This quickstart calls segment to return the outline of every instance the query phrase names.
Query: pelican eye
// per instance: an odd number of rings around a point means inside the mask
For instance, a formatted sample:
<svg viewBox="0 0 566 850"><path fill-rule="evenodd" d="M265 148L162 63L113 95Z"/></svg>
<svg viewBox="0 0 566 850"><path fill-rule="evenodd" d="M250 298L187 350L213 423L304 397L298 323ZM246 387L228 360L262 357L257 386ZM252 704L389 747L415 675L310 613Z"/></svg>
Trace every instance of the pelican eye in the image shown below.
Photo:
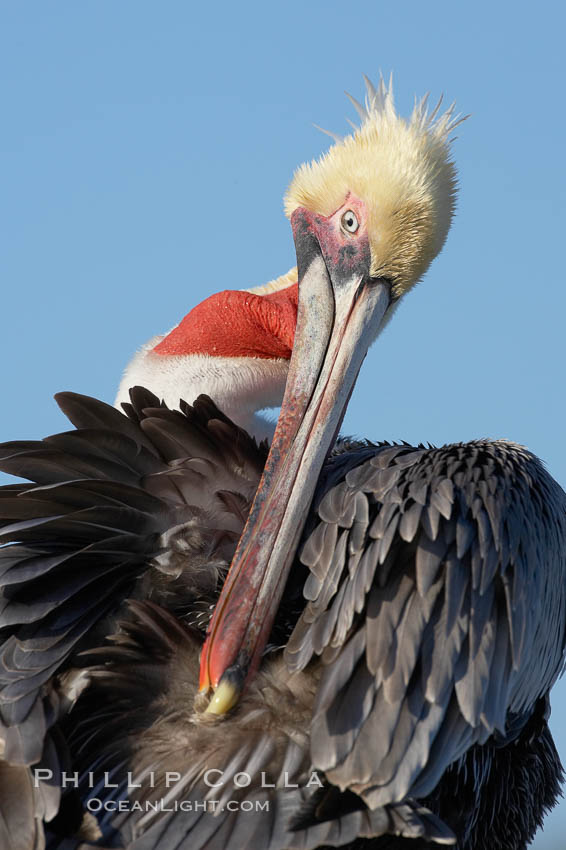
<svg viewBox="0 0 566 850"><path fill-rule="evenodd" d="M359 223L357 218L355 214L352 210L348 210L341 216L341 223L342 229L348 233L354 234L359 228Z"/></svg>

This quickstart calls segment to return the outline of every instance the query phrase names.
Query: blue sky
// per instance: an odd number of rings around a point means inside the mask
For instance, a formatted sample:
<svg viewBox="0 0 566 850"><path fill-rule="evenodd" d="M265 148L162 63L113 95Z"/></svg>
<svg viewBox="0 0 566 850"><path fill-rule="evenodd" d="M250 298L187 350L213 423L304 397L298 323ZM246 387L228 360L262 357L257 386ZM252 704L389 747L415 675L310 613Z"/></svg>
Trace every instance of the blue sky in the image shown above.
<svg viewBox="0 0 566 850"><path fill-rule="evenodd" d="M294 264L293 242L280 200L297 164L326 150L328 141L312 124L347 133L346 116L355 118L342 90L362 98L362 72L375 79L393 70L397 103L407 113L415 95L442 93L472 117L458 128L454 151L462 182L458 213L444 250L368 356L347 415L345 430L370 437L441 443L485 436L514 438L541 456L562 486L566 486L564 359L565 285L563 263L565 225L563 52L564 12L554 3L343 2L213 3L84 2L0 3L0 78L2 82L2 131L0 135L0 222L2 439L37 438L66 427L50 396L59 389L72 389L112 400L124 365L141 342L175 324L193 305L217 289L250 287L280 274ZM555 688L553 731L566 762L566 681ZM535 847L557 850L566 827L566 804L551 819Z"/></svg>

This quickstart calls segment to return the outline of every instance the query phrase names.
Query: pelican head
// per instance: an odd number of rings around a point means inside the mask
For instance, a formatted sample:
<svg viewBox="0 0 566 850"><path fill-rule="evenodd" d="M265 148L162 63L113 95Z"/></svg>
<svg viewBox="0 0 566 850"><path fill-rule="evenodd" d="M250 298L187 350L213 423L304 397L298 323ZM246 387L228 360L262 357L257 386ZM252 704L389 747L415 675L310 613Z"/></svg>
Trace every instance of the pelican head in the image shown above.
<svg viewBox="0 0 566 850"><path fill-rule="evenodd" d="M395 112L392 89L381 80L377 90L367 81L366 107L356 104L362 122L347 139L339 139L321 159L298 168L284 202L293 229L298 265L298 310L291 361L281 411L265 471L218 604L202 656L201 689L217 688L210 709L221 713L232 705L245 682L258 667L297 547L322 464L335 439L363 359L401 297L418 281L445 242L454 208L457 175L450 155L450 133L458 122L451 108L439 115L439 106L429 115L426 97L417 103L408 121Z"/></svg>
<svg viewBox="0 0 566 850"><path fill-rule="evenodd" d="M381 78L377 88L366 78L367 95L363 106L350 96L361 120L360 126L343 139L333 135L336 143L317 160L301 165L297 170L285 196L285 210L289 219L299 206L326 217L343 207L350 196L360 198L367 211L367 228L371 253L370 276L377 278L388 278L394 297L401 297L421 278L445 242L455 207L457 184L456 170L451 157L450 134L463 119L454 115L454 104L440 115L441 99L433 111L427 112L428 95L416 103L410 118L405 119L396 112L391 81L387 87Z"/></svg>

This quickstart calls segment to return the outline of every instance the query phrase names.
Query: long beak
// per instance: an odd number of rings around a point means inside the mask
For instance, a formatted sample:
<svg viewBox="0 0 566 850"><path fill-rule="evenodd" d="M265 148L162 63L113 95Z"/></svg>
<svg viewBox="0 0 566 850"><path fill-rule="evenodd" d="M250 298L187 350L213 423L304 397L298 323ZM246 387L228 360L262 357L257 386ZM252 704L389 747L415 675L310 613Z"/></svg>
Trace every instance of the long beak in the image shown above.
<svg viewBox="0 0 566 850"><path fill-rule="evenodd" d="M322 465L338 432L351 393L364 357L391 302L389 283L369 278L369 244L366 236L350 243L346 252L325 229L328 220L299 208L292 217L299 272L299 304L293 352L281 411L268 459L249 517L213 616L201 658L201 691L216 690L207 710L214 713L225 713L235 704L245 683L259 666L297 549Z"/></svg>

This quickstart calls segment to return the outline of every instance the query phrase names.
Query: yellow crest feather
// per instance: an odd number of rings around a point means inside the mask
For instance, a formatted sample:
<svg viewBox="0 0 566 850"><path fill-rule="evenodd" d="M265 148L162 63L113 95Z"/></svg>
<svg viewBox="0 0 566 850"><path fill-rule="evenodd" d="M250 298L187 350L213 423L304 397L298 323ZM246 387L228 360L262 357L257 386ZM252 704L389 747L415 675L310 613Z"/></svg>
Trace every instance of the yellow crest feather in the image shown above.
<svg viewBox="0 0 566 850"><path fill-rule="evenodd" d="M335 143L321 158L298 168L285 196L285 210L288 217L299 205L327 217L342 205L351 191L364 201L368 210L368 228L372 258L371 275L391 278L395 295L402 295L421 277L444 244L454 210L457 184L456 170L450 154L450 133L463 118L454 115L454 105L439 116L440 102L430 114L427 107L428 96L417 102L409 119L402 118L395 110L391 80L386 87L382 77L376 89L366 77L367 93L364 106L350 97L361 119L361 125L343 139L333 136Z"/></svg>

